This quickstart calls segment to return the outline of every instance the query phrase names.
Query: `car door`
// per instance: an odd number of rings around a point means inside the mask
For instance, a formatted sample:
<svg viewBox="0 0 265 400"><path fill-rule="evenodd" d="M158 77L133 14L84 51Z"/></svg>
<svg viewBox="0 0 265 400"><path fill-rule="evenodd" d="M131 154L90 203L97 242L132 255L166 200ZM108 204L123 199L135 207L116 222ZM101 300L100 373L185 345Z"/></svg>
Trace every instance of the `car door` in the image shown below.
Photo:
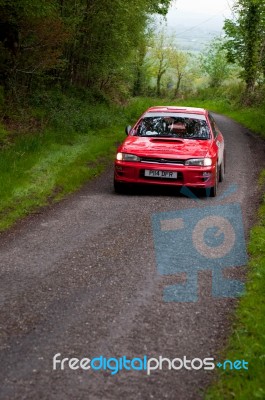
<svg viewBox="0 0 265 400"><path fill-rule="evenodd" d="M218 150L217 149L218 155L218 165L220 166L223 161L224 157L224 140L223 136L216 123L212 115L209 112L209 119L213 133L214 137L214 141Z"/></svg>

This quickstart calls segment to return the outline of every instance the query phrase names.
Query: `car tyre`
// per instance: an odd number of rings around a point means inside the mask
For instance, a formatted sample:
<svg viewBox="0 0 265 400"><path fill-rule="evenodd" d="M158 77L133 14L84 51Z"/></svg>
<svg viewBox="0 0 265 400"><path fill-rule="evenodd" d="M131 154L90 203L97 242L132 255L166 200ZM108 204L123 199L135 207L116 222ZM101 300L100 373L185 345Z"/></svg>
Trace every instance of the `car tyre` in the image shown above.
<svg viewBox="0 0 265 400"><path fill-rule="evenodd" d="M211 197L215 197L217 196L217 192L219 177L220 172L221 171L217 170L215 176L215 182L214 186L211 187L210 190L209 196Z"/></svg>
<svg viewBox="0 0 265 400"><path fill-rule="evenodd" d="M223 182L225 175L225 152L223 158L221 165L220 164L219 178L219 182Z"/></svg>
<svg viewBox="0 0 265 400"><path fill-rule="evenodd" d="M121 194L125 193L125 184L122 183L115 180L114 181L114 189L115 193Z"/></svg>

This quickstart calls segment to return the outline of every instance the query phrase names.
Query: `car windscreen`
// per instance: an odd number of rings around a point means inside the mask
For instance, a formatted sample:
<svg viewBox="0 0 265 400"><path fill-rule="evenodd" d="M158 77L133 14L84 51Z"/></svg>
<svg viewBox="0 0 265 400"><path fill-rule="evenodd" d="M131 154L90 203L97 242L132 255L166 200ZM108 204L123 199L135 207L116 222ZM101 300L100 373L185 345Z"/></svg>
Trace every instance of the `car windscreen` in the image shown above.
<svg viewBox="0 0 265 400"><path fill-rule="evenodd" d="M134 133L136 136L149 137L168 137L186 139L198 139L205 140L210 139L210 130L204 115L192 114L185 114L177 113L179 114L157 113L159 114L149 113L142 118L137 125Z"/></svg>

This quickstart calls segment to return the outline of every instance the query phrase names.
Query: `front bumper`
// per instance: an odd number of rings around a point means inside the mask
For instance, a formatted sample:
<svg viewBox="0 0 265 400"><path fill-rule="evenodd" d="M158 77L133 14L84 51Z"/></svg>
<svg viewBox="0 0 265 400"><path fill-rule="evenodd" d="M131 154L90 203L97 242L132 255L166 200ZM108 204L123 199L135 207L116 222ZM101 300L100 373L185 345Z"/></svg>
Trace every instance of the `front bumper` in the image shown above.
<svg viewBox="0 0 265 400"><path fill-rule="evenodd" d="M142 184L152 184L176 186L187 186L199 188L208 188L214 186L215 182L216 166L214 165L207 167L176 165L168 165L157 163L132 162L116 161L115 163L114 178L116 182ZM143 174L145 170L157 170L162 171L177 172L177 179L152 177L147 177Z"/></svg>

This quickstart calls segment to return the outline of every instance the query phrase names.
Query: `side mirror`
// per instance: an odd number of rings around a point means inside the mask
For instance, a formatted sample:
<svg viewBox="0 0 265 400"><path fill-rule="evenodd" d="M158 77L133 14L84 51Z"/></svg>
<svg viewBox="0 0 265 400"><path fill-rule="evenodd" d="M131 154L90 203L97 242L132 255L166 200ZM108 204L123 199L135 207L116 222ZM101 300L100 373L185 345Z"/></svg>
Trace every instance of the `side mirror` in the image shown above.
<svg viewBox="0 0 265 400"><path fill-rule="evenodd" d="M132 128L129 124L127 127L126 125L125 131L126 135L130 135L129 134Z"/></svg>

